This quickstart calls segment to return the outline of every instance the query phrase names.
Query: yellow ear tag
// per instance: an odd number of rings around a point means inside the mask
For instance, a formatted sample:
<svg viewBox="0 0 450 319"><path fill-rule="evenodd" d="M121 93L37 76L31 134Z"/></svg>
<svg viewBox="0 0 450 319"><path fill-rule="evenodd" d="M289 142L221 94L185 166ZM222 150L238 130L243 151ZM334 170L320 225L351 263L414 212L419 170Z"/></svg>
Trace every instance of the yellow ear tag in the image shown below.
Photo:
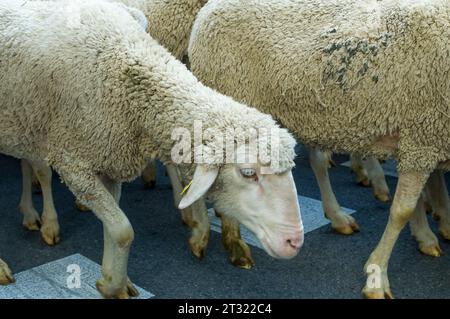
<svg viewBox="0 0 450 319"><path fill-rule="evenodd" d="M180 195L184 195L188 190L192 184L193 182L193 180L191 180L184 188L181 193Z"/></svg>

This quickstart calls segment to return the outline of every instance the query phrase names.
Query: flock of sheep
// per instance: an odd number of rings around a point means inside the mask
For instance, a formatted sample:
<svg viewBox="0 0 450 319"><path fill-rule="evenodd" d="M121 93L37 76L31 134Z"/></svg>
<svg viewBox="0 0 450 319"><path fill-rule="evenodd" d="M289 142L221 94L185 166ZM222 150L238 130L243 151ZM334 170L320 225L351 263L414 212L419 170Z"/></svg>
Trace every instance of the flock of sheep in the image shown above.
<svg viewBox="0 0 450 319"><path fill-rule="evenodd" d="M240 237L239 222L254 232L267 252L275 258L293 258L302 246L304 237L296 188L291 172L294 162L296 140L308 146L311 165L319 185L325 213L335 231L348 235L359 229L356 220L341 209L333 193L328 175L329 152L352 154L352 165L361 183L371 182L377 199L389 201L389 192L378 159L395 158L398 162L398 182L385 232L366 264L369 276L374 264L379 270L380 279L375 286L369 280L362 291L367 298L392 298L387 273L389 258L398 235L408 221L422 252L436 256L441 254L437 238L429 228L425 214L427 202L440 220L440 233L450 240L450 206L443 174L450 169L450 3L446 0L208 0L50 0L46 1L0 0L0 152L22 159L23 191L20 206L26 229L39 230L49 245L59 242L59 225L52 197L50 166L54 169L77 198L79 206L92 210L104 225L104 253L101 278L97 283L98 290L107 298L127 298L138 294L127 274L128 253L135 234L119 204L122 183L142 174L148 184L154 183L155 158L164 162L173 187L175 202L192 233L189 243L193 254L202 258L208 241L210 227L204 200L210 201L222 222L224 244L234 265L249 269L253 264L250 249ZM262 126L278 133L279 142L269 141L269 148L277 150L278 157L269 162L196 164L192 162L175 163L172 158L172 131L180 126L192 130L196 120L215 132L259 130ZM33 174L41 186L44 202L42 217L33 208L31 193ZM6 263L0 260L0 284L8 284L14 280ZM202 141L205 149L217 147L213 138ZM254 136L244 142L245 151L252 149ZM262 174L268 166L273 174Z"/></svg>

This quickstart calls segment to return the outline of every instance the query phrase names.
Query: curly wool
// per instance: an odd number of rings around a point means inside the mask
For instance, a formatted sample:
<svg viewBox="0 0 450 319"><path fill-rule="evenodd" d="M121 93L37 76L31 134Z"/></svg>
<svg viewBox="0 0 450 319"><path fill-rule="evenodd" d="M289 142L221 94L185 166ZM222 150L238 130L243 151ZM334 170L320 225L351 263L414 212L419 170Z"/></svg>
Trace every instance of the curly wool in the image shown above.
<svg viewBox="0 0 450 319"><path fill-rule="evenodd" d="M352 153L382 157L393 156L399 158L399 170L430 170L450 158L450 3L446 0L369 1L349 0L282 0L270 1L248 0L210 0L200 11L194 24L190 40L189 57L193 73L205 84L275 117L302 142L338 152Z"/></svg>
<svg viewBox="0 0 450 319"><path fill-rule="evenodd" d="M273 128L279 131L281 139L279 163L280 173L293 167L295 139L284 129L280 129L272 118L202 85L185 67L146 33L142 26L117 4L100 1L71 0L70 5L76 4L78 22L73 19L73 13L64 2L32 2L12 0L1 0L0 5L0 94L0 152L20 158L44 160L58 171L62 168L66 171L75 172L93 183L85 187L92 190L95 180L91 177L99 173L118 181L129 181L141 173L148 158L155 157L165 162L171 161L171 151L175 141L170 137L174 128L184 127L192 131L194 121L202 121L205 129L209 128L219 133L229 129L240 130L264 127ZM75 190L79 195L87 190Z"/></svg>
<svg viewBox="0 0 450 319"><path fill-rule="evenodd" d="M187 51L189 40L190 32L196 16L199 10L206 4L207 0L109 0L112 1L119 1L129 6L135 7L143 12L147 18L150 24L149 31L150 35L155 39L177 58L181 60Z"/></svg>

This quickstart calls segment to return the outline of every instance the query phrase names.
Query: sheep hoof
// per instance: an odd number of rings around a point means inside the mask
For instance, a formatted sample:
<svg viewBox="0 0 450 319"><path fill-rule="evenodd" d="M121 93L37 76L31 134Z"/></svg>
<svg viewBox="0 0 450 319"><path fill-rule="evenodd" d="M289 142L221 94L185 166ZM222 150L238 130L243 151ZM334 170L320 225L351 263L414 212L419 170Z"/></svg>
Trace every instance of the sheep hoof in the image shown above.
<svg viewBox="0 0 450 319"><path fill-rule="evenodd" d="M41 223L39 219L35 219L37 220L24 221L26 220L23 221L23 225L27 230L32 231L39 231L40 229Z"/></svg>
<svg viewBox="0 0 450 319"><path fill-rule="evenodd" d="M40 229L41 225L41 221L38 213L33 209L27 213L22 212L24 216L22 224L27 230L32 231L37 231Z"/></svg>
<svg viewBox="0 0 450 319"><path fill-rule="evenodd" d="M209 229L205 231L199 228L193 228L191 237L189 240L189 245L192 252L194 256L195 256L199 259L203 259L205 255L206 249L209 239Z"/></svg>
<svg viewBox="0 0 450 319"><path fill-rule="evenodd" d="M128 299L131 297L135 297L139 295L139 293L130 280L128 280L126 287L122 288L116 288L108 287L108 284L105 279L101 278L103 279L98 280L96 284L97 289L105 299Z"/></svg>
<svg viewBox="0 0 450 319"><path fill-rule="evenodd" d="M78 211L83 212L89 212L90 210L89 208L82 204L78 201L75 201L75 205Z"/></svg>
<svg viewBox="0 0 450 319"><path fill-rule="evenodd" d="M196 243L191 238L189 242L189 246L192 253L195 257L201 260L204 258L206 250L206 246Z"/></svg>
<svg viewBox="0 0 450 319"><path fill-rule="evenodd" d="M55 222L44 222L44 223L41 228L41 236L45 243L50 246L56 245L60 241L59 230L59 226L57 221L53 221Z"/></svg>
<svg viewBox="0 0 450 319"><path fill-rule="evenodd" d="M251 269L255 264L251 255L250 249L246 243L240 239L235 240L224 243L225 247L229 253L229 256L231 264L237 267L244 269Z"/></svg>
<svg viewBox="0 0 450 319"><path fill-rule="evenodd" d="M0 285L7 285L15 282L15 280L11 271L6 263L0 259Z"/></svg>
<svg viewBox="0 0 450 319"><path fill-rule="evenodd" d="M348 215L344 214L343 213L341 220L337 222L336 223L332 222L332 228L338 233L345 235L350 235L354 233L355 232L359 232L359 226L356 222L354 218Z"/></svg>
<svg viewBox="0 0 450 319"><path fill-rule="evenodd" d="M366 299L394 299L394 297L390 289L389 288L383 289L384 288L376 289L370 289L365 287L363 290L363 294Z"/></svg>
<svg viewBox="0 0 450 319"><path fill-rule="evenodd" d="M423 245L419 245L419 248L420 252L426 255L434 257L439 257L443 255L443 251L442 250L439 246L439 244L433 244L431 245L426 245L428 246Z"/></svg>
<svg viewBox="0 0 450 319"><path fill-rule="evenodd" d="M390 194L386 193L374 193L374 197L379 201L385 203L387 203L391 201L391 199Z"/></svg>

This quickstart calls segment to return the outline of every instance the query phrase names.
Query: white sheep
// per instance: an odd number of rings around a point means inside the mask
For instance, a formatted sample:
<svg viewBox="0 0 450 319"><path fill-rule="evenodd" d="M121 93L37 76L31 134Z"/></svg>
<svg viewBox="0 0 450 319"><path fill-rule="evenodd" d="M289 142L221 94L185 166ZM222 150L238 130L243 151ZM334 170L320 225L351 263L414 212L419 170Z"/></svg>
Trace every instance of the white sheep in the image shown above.
<svg viewBox="0 0 450 319"><path fill-rule="evenodd" d="M197 16L190 39L189 56L192 71L203 83L272 115L295 134L298 139L313 147L317 145L326 150L385 158L391 156L398 159L399 179L388 225L380 243L369 259L366 269L372 271L376 266L380 275L378 287L367 285L363 293L370 298L391 297L387 273L388 260L398 235L411 216L430 173L437 168L450 170L450 61L449 57L450 5L447 0L368 1L346 0L333 1L299 0L260 1L256 0L210 0L202 9Z"/></svg>
<svg viewBox="0 0 450 319"><path fill-rule="evenodd" d="M11 0L0 0L0 7L0 119L0 152L14 157L47 164L56 170L80 202L90 208L103 223L105 246L102 269L102 278L97 283L97 289L106 297L126 298L138 294L127 276L127 259L134 234L130 223L118 204L121 182L131 180L140 174L149 158L158 158L165 163L171 163L175 141L172 134L179 129L192 133L194 122L201 122L205 130L237 139L232 141L233 150L237 142L244 139L237 151L252 151L256 142L261 142L260 136L245 134L250 130L269 129L279 140L265 140L270 153L279 155L253 163L245 160L241 165L234 156L229 163L209 161L224 147L216 138L203 138L201 143L207 163L195 164L190 161L178 164L183 171L193 174L192 183L180 203L180 208L185 208L205 195L219 211L234 218L252 230L260 240L269 254L278 258L290 258L296 255L303 242L303 231L292 172L295 141L287 131L278 127L272 118L204 86L177 60L148 35L123 6L101 1L73 0L65 2L34 2ZM0 266L1 282L9 281L10 272L3 262ZM188 160L193 158L183 153Z"/></svg>

